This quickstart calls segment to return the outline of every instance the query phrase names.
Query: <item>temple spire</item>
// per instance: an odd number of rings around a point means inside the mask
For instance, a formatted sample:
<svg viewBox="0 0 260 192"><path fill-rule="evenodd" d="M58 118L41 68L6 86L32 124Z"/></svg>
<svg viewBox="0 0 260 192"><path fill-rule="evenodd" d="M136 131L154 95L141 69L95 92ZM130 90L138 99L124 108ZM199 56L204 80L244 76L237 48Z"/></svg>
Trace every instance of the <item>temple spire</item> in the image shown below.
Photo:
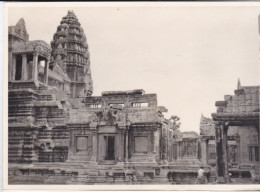
<svg viewBox="0 0 260 192"><path fill-rule="evenodd" d="M241 85L240 80L238 77L237 89L241 89Z"/></svg>
<svg viewBox="0 0 260 192"><path fill-rule="evenodd" d="M17 22L15 26L21 30L25 32L23 33L27 33L27 30L26 30L24 18L20 18L18 22Z"/></svg>
<svg viewBox="0 0 260 192"><path fill-rule="evenodd" d="M51 59L51 66L53 67L57 65L67 74L71 82L70 86L71 93L71 97L73 98L87 96L91 96L93 89L93 83L91 75L90 64L90 59L87 41L87 39L83 29L75 14L73 10L68 10L67 16L63 17L59 25L58 24L57 30L53 37L53 41L51 43L52 50Z"/></svg>

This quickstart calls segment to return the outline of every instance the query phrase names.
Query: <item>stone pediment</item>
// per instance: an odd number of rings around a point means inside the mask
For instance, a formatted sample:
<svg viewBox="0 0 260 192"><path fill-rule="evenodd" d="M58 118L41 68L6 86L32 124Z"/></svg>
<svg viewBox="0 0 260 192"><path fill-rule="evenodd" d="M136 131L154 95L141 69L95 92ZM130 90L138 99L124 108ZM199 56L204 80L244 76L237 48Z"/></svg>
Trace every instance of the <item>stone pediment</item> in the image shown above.
<svg viewBox="0 0 260 192"><path fill-rule="evenodd" d="M106 125L111 125L118 124L118 122L126 122L126 117L124 113L120 110L111 108L105 108L107 109L103 109L103 111L97 112L97 116L99 120L99 122L100 122Z"/></svg>
<svg viewBox="0 0 260 192"><path fill-rule="evenodd" d="M21 18L17 23L15 26L9 26L8 29L8 34L16 37L17 38L22 39L24 41L28 41L29 37L29 36L26 29L25 22L23 18Z"/></svg>

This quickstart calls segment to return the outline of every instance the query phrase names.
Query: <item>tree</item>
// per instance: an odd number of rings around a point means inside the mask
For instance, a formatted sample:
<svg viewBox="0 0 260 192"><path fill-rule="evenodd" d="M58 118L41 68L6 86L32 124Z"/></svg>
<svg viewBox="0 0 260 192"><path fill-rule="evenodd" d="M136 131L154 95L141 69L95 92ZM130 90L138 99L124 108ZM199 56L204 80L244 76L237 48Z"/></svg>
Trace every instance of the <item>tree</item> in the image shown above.
<svg viewBox="0 0 260 192"><path fill-rule="evenodd" d="M172 115L169 120L173 123L173 127L176 129L180 128L181 122L180 123L180 118L178 116L174 115Z"/></svg>

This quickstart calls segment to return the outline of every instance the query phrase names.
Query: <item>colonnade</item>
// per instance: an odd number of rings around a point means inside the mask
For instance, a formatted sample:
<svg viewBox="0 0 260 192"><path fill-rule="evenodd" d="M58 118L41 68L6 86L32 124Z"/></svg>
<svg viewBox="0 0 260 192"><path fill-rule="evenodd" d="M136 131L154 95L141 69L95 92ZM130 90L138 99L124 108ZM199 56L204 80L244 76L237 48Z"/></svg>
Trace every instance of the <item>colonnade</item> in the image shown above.
<svg viewBox="0 0 260 192"><path fill-rule="evenodd" d="M217 153L216 160L216 165L218 178L218 182L223 182L228 183L230 182L228 162L228 130L229 126L253 125L258 128L258 135L259 141L258 140L259 158L260 159L260 135L259 121L233 121L235 122L227 121L215 121L215 126L216 146L216 155ZM239 148L238 150L238 155L239 153ZM238 160L239 162L239 158L238 156Z"/></svg>
<svg viewBox="0 0 260 192"><path fill-rule="evenodd" d="M10 72L12 73L8 74L12 76L8 78L10 79L8 80L15 81L26 81L31 80L35 81L38 80L38 65L41 63L39 62L43 60L45 61L44 72L44 83L48 84L48 71L50 59L41 56L37 53L33 53L32 56L33 56L32 66L32 70L30 71L28 71L28 56L32 55L24 53L22 54L12 54L11 69L8 69L12 71ZM16 79L17 67L17 61L19 56L23 57L22 58L21 74L21 78L20 79ZM29 79L28 74L31 73L31 79Z"/></svg>

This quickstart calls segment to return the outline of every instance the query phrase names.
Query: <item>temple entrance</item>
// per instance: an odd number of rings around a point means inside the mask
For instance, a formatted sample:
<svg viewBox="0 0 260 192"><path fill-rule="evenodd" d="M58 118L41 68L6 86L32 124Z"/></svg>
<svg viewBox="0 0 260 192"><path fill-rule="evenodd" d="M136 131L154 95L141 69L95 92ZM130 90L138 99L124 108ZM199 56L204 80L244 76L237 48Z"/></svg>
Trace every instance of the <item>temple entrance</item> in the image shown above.
<svg viewBox="0 0 260 192"><path fill-rule="evenodd" d="M119 135L117 134L117 130L116 126L100 126L98 129L98 141L97 160L102 164L116 164L117 162L118 157L120 154L121 156L120 151L122 148L123 147L118 147L119 141L121 144L121 141Z"/></svg>
<svg viewBox="0 0 260 192"><path fill-rule="evenodd" d="M116 141L116 135L112 134L100 134L99 137L98 158L98 159L100 162L109 161L115 161L116 159L117 154Z"/></svg>
<svg viewBox="0 0 260 192"><path fill-rule="evenodd" d="M105 160L115 160L115 136L104 136L106 141L105 144L106 142L106 153Z"/></svg>
<svg viewBox="0 0 260 192"><path fill-rule="evenodd" d="M15 76L15 80L21 80L22 76L22 59L21 55L17 55L16 58L16 65Z"/></svg>

